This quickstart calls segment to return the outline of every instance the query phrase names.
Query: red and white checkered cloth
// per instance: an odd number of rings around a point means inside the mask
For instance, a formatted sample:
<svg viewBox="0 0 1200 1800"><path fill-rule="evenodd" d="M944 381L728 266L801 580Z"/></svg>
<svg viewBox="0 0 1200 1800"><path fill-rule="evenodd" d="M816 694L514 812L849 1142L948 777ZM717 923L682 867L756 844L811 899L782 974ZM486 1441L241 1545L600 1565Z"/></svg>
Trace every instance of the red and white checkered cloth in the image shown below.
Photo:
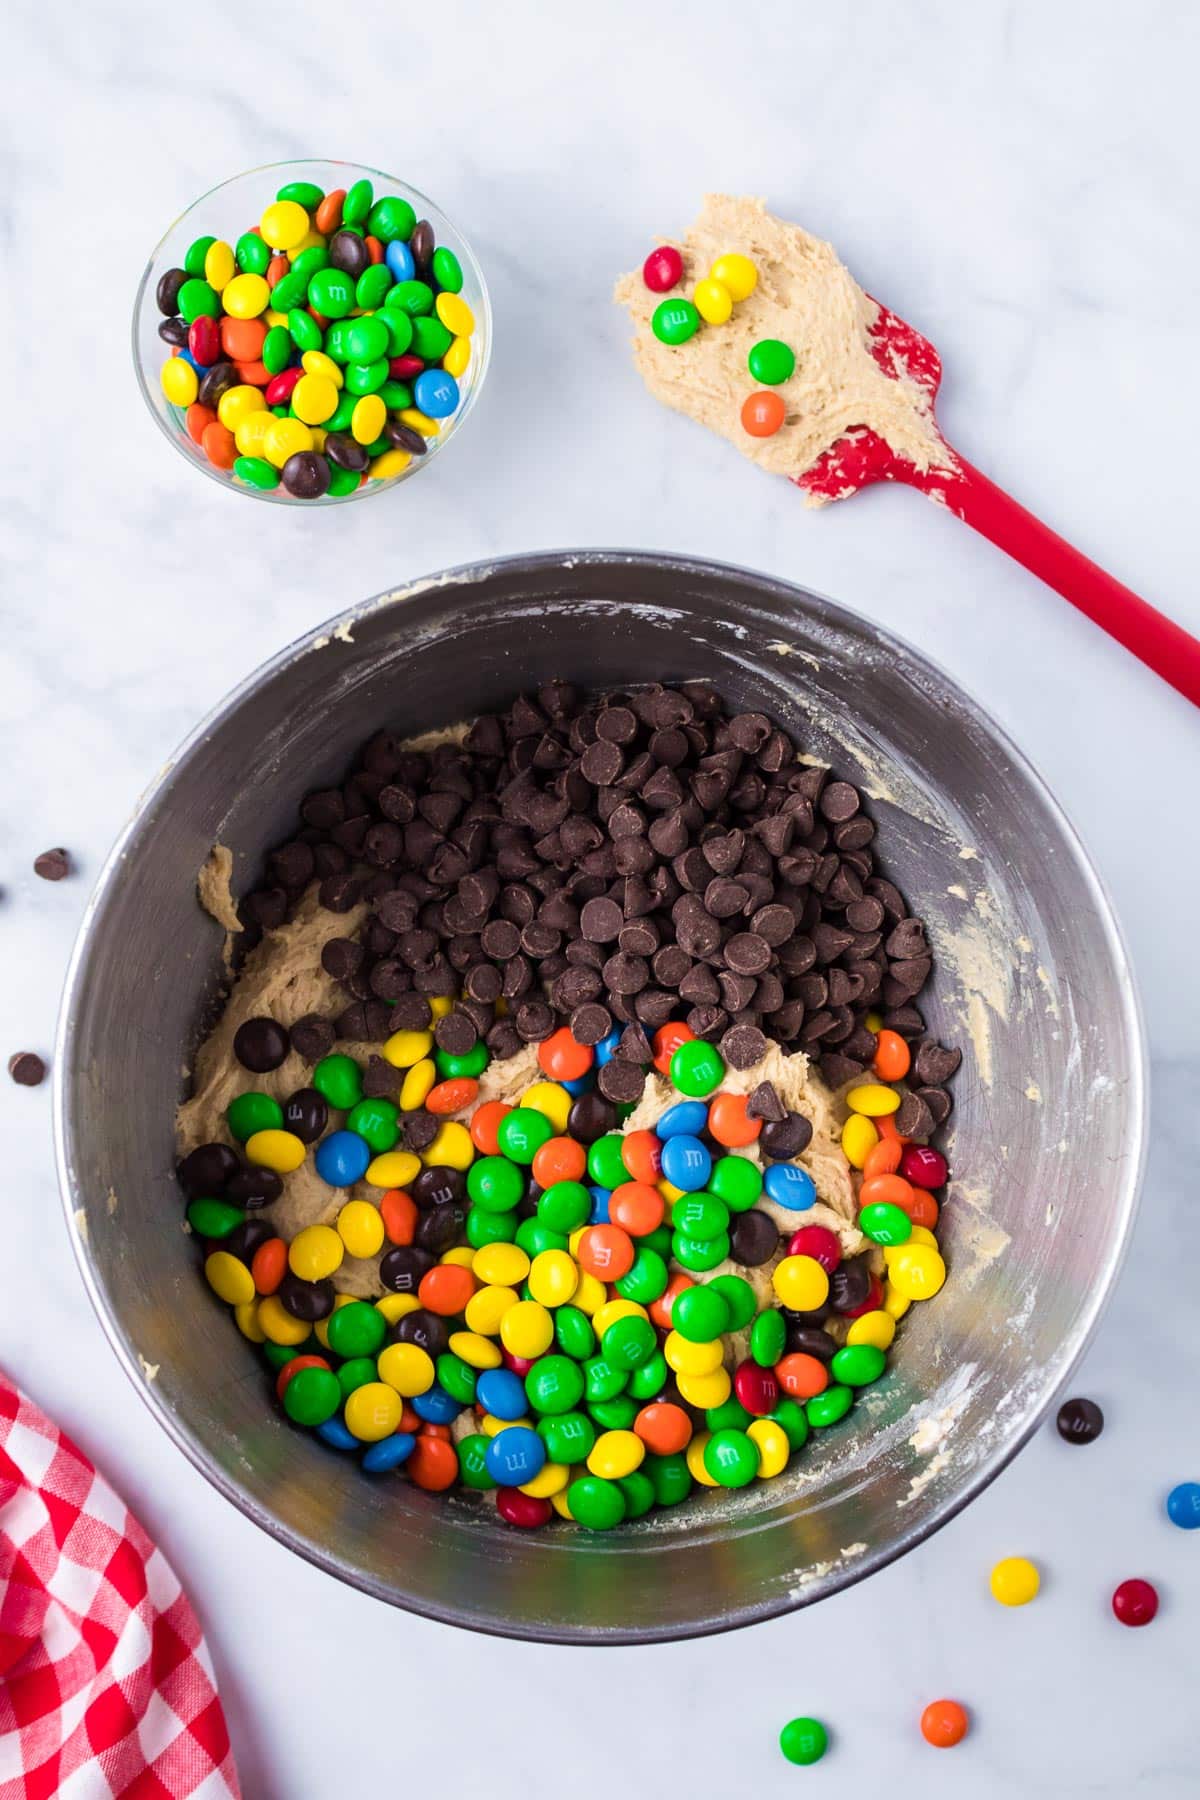
<svg viewBox="0 0 1200 1800"><path fill-rule="evenodd" d="M0 1800L239 1800L239 1785L207 1647L192 1608L169 1564L138 1522L70 1440L0 1373Z"/></svg>

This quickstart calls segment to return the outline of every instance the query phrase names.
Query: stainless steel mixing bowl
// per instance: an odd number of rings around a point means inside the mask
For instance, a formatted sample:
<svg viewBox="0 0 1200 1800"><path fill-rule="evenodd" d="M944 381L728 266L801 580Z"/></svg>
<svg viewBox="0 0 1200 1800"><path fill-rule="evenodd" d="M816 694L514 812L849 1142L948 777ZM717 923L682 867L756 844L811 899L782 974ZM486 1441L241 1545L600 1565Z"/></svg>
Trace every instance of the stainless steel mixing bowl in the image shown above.
<svg viewBox="0 0 1200 1800"><path fill-rule="evenodd" d="M57 1134L62 1184L81 1270L112 1344L155 1417L218 1489L281 1542L370 1594L443 1620L515 1636L595 1643L668 1639L758 1620L821 1598L918 1544L982 1489L1033 1430L1083 1349L1116 1276L1133 1214L1144 1143L1144 1050L1130 969L1108 901L1079 842L1035 772L981 709L915 651L816 595L736 569L654 556L585 553L518 558L451 571L368 603L269 662L200 727L150 789L100 877L70 966L57 1051ZM606 1537L559 1528L526 1535L494 1523L482 1508L362 1476L355 1463L287 1425L272 1407L262 1367L198 1277L172 1172L172 1121L183 1063L220 986L220 931L196 904L195 874L216 840L235 850L238 888L251 885L263 847L287 834L303 790L337 779L355 746L378 725L416 733L491 707L555 674L600 687L660 678L712 678L736 706L767 710L871 796L888 869L928 921L939 960L928 1015L938 1035L965 1048L948 1148L954 1177L943 1218L951 1276L939 1297L904 1319L889 1372L842 1426L816 1436L781 1478L735 1495L709 1494Z"/></svg>

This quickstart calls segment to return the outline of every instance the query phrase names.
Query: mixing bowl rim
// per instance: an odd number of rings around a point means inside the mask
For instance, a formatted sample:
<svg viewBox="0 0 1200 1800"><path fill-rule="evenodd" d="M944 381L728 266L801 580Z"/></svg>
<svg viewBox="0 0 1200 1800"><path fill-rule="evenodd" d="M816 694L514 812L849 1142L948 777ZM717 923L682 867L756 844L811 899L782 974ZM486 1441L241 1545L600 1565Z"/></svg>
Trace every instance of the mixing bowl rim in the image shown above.
<svg viewBox="0 0 1200 1800"><path fill-rule="evenodd" d="M53 1128L58 1183L77 1266L105 1335L135 1390L168 1436L211 1485L257 1526L306 1561L372 1597L437 1622L504 1638L575 1645L667 1642L730 1631L787 1613L875 1574L942 1529L992 1482L1032 1437L1087 1350L1113 1292L1132 1237L1147 1156L1148 1053L1142 1005L1123 932L1111 896L1080 834L1038 769L986 707L937 661L873 620L810 588L736 564L672 553L601 548L548 550L472 561L417 579L358 603L307 631L257 667L214 705L168 758L142 793L101 868L80 923L64 980L54 1051ZM568 572L580 566L633 569L732 579L743 592L785 601L800 595L823 621L851 631L865 629L879 645L936 680L955 705L984 724L993 740L1039 794L1085 877L1121 994L1121 1021L1131 1063L1124 1105L1137 1148L1120 1177L1117 1204L1119 1226L1067 1361L1036 1406L971 1471L961 1490L943 1500L929 1520L901 1532L894 1542L839 1567L829 1587L819 1583L733 1608L726 1616L662 1630L604 1630L588 1636L551 1629L506 1629L502 1622L475 1618L467 1606L440 1606L414 1599L341 1560L334 1549L312 1544L245 1492L214 1460L162 1400L102 1290L87 1237L76 1221L87 1205L77 1166L73 1067L75 1002L84 983L93 932L143 818L214 729L287 666L377 613L423 594L470 586L507 568L529 576L544 572Z"/></svg>

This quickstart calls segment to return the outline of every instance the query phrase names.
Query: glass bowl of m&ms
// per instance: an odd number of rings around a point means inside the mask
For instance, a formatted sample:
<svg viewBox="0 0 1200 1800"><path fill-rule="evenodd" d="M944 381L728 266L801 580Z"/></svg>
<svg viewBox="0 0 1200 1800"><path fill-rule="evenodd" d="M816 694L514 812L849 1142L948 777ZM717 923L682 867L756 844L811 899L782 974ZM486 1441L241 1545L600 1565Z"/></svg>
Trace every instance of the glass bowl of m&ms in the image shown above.
<svg viewBox="0 0 1200 1800"><path fill-rule="evenodd" d="M133 347L139 386L163 433L190 462L216 481L259 500L298 505L344 502L381 493L433 463L468 417L486 378L491 344L491 310L482 270L462 234L426 195L382 171L343 162L312 160L268 164L223 182L189 207L162 237L142 276L134 308Z"/></svg>

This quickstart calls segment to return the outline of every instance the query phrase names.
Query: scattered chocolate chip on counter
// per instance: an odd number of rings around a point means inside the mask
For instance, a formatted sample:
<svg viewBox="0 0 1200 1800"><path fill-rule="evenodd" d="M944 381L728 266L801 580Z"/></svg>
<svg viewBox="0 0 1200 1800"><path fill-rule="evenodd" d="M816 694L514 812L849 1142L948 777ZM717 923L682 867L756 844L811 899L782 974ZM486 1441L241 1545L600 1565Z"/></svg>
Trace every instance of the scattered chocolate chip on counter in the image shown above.
<svg viewBox="0 0 1200 1800"><path fill-rule="evenodd" d="M55 882L65 879L71 872L71 865L68 852L65 848L57 847L43 852L36 857L33 865L35 873L44 880Z"/></svg>
<svg viewBox="0 0 1200 1800"><path fill-rule="evenodd" d="M8 1062L8 1072L13 1081L19 1085L33 1087L41 1084L46 1074L46 1065L42 1057L31 1051L22 1051L12 1055Z"/></svg>

